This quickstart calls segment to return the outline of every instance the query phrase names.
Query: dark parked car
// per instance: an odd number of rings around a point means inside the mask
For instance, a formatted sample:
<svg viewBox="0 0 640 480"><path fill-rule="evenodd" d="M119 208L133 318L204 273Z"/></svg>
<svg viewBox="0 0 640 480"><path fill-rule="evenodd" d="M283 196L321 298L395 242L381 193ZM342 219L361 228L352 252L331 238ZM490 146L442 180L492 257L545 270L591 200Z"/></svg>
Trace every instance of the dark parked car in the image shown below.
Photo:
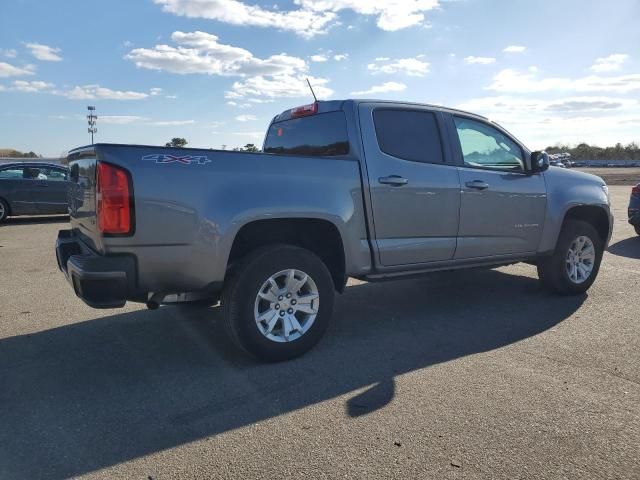
<svg viewBox="0 0 640 480"><path fill-rule="evenodd" d="M0 223L9 216L51 214L67 214L68 210L69 169L65 166L45 163L13 163L9 164L0 164Z"/></svg>
<svg viewBox="0 0 640 480"><path fill-rule="evenodd" d="M632 189L630 201L628 209L628 220L630 224L634 227L637 234L640 235L640 183L635 186Z"/></svg>

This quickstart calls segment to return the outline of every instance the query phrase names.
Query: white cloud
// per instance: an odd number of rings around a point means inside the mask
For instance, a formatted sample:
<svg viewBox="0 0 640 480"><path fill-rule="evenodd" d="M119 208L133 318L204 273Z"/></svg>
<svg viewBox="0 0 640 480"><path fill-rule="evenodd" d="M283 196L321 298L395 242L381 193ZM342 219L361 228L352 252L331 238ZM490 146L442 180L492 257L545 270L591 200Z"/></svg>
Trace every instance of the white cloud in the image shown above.
<svg viewBox="0 0 640 480"><path fill-rule="evenodd" d="M303 74L295 75L284 75L264 76L255 76L242 81L234 82L230 90L225 93L225 98L230 99L241 99L247 97L267 97L267 99L290 97L310 97L311 93L306 80L308 77L318 98L326 99L333 94L333 90L327 87L328 79L307 76Z"/></svg>
<svg viewBox="0 0 640 480"><path fill-rule="evenodd" d="M3 56L7 58L16 58L17 56L17 51L14 49L0 49L0 56Z"/></svg>
<svg viewBox="0 0 640 480"><path fill-rule="evenodd" d="M469 64L478 64L485 65L492 64L496 62L496 59L492 57L482 57L472 56L468 56L464 58L464 61Z"/></svg>
<svg viewBox="0 0 640 480"><path fill-rule="evenodd" d="M229 76L262 75L292 74L307 69L307 64L303 59L287 55L283 53L271 56L265 59L256 58L252 53L245 49L219 43L217 36L204 32L198 31L188 33L177 31L170 36L177 46L157 45L153 48L137 48L128 53L125 58L133 61L138 67L155 70L161 70L179 74L203 74Z"/></svg>
<svg viewBox="0 0 640 480"><path fill-rule="evenodd" d="M510 53L523 53L526 49L526 47L521 45L510 45L505 48L504 48L503 52Z"/></svg>
<svg viewBox="0 0 640 480"><path fill-rule="evenodd" d="M237 136L245 137L249 138L253 140L263 140L265 136L265 132L261 131L255 131L253 132L233 132L230 134Z"/></svg>
<svg viewBox="0 0 640 480"><path fill-rule="evenodd" d="M376 62L372 63L367 66L368 71L373 74L393 74L402 73L411 76L417 76L421 77L426 75L429 71L430 63L422 60L423 55L420 55L414 58L404 58L392 60L387 58L377 58Z"/></svg>
<svg viewBox="0 0 640 480"><path fill-rule="evenodd" d="M34 74L33 67L28 66L23 68L12 65L4 62L0 62L0 78L5 78L15 76L19 76L32 75Z"/></svg>
<svg viewBox="0 0 640 480"><path fill-rule="evenodd" d="M240 109L244 109L251 108L253 105L250 103L240 103L233 101L227 101L226 103L231 106L232 106L236 107Z"/></svg>
<svg viewBox="0 0 640 480"><path fill-rule="evenodd" d="M296 4L301 5L303 9L307 9L316 12L338 12L345 9L349 9L361 15L371 15L377 17L377 26L381 29L387 31L395 31L417 25L423 25L425 20L425 13L439 7L439 0L387 0L383 1L375 0L293 0Z"/></svg>
<svg viewBox="0 0 640 480"><path fill-rule="evenodd" d="M158 87L154 87L149 90L150 95L153 96L157 96L163 93L163 89Z"/></svg>
<svg viewBox="0 0 640 480"><path fill-rule="evenodd" d="M351 93L351 95L358 95L356 96L381 93L400 92L406 90L407 86L404 84L396 82L386 82L385 84L379 85L374 86L367 90L363 91L356 91Z"/></svg>
<svg viewBox="0 0 640 480"><path fill-rule="evenodd" d="M156 126L181 126L195 124L195 120L171 120L167 121L153 121L148 123L149 125Z"/></svg>
<svg viewBox="0 0 640 480"><path fill-rule="evenodd" d="M196 120L154 120L147 117L132 115L99 115L98 123L114 125L129 125L133 124L154 126L158 126L162 127L167 126L180 126L194 124Z"/></svg>
<svg viewBox="0 0 640 480"><path fill-rule="evenodd" d="M393 31L425 23L425 13L438 7L438 0L388 0L383 2L374 0L294 0L294 8L286 11L275 8L270 9L257 5L251 5L239 0L154 0L155 3L161 5L164 11L182 16L211 19L234 25L268 27L291 31L304 37L310 37L327 32L330 27L338 23L338 11L351 10L360 15L377 16L377 26L384 30Z"/></svg>
<svg viewBox="0 0 640 480"><path fill-rule="evenodd" d="M36 43L25 43L26 47L35 58L42 61L53 61L55 62L63 60L59 53L61 49L42 44Z"/></svg>
<svg viewBox="0 0 640 480"><path fill-rule="evenodd" d="M5 91L6 89L6 87L2 85L0 85L0 91Z"/></svg>
<svg viewBox="0 0 640 480"><path fill-rule="evenodd" d="M149 94L141 92L129 91L122 91L114 90L96 85L87 85L83 86L77 86L70 90L58 93L70 99L79 100L107 99L112 100L139 100L147 98Z"/></svg>
<svg viewBox="0 0 640 480"><path fill-rule="evenodd" d="M241 1L235 0L153 0L157 4L162 5L163 10L180 16L211 19L234 25L265 27L272 27L282 30L292 31L304 37L310 37L325 32L329 24L336 18L336 14L330 11L316 12L309 9L298 9L289 11L269 10L257 5L248 5Z"/></svg>
<svg viewBox="0 0 640 480"><path fill-rule="evenodd" d="M333 59L338 62L346 60L348 60L349 56L349 54L345 53L343 54L337 54L333 56Z"/></svg>
<svg viewBox="0 0 640 480"><path fill-rule="evenodd" d="M632 74L614 77L589 76L576 79L572 79L565 77L554 77L540 78L536 75L537 69L530 69L528 73L523 72L512 69L504 69L494 76L493 81L486 89L507 93L525 93L555 91L598 92L605 92L626 93L640 89L640 74Z"/></svg>
<svg viewBox="0 0 640 480"><path fill-rule="evenodd" d="M126 125L126 124L139 123L147 120L145 117L128 115L100 115L98 119L99 123L107 124Z"/></svg>
<svg viewBox="0 0 640 480"><path fill-rule="evenodd" d="M530 114L551 112L556 115L571 115L586 112L605 112L615 110L623 110L638 107L638 101L633 99L614 97L590 96L574 96L555 99L525 98L506 95L477 98L458 105L459 108L491 117L499 116L519 117L523 113Z"/></svg>
<svg viewBox="0 0 640 480"><path fill-rule="evenodd" d="M31 81L17 80L13 82L13 90L28 93L36 93L40 92L49 91L54 87L54 84L41 81Z"/></svg>
<svg viewBox="0 0 640 480"><path fill-rule="evenodd" d="M606 57L597 58L593 65L589 68L593 71L598 73L603 72L616 71L621 69L623 63L630 57L626 54L613 54Z"/></svg>
<svg viewBox="0 0 640 480"><path fill-rule="evenodd" d="M538 149L559 142L573 144L586 141L591 144L612 144L620 141L625 142L638 139L637 130L633 120L640 117L640 105L637 99L595 96L564 97L554 99L503 95L473 99L458 105L456 107L484 115L504 126L522 140L531 148Z"/></svg>
<svg viewBox="0 0 640 480"><path fill-rule="evenodd" d="M257 117L253 115L250 115L246 114L244 115L239 115L235 117L235 120L240 122L244 122L253 121L257 120Z"/></svg>
<svg viewBox="0 0 640 480"><path fill-rule="evenodd" d="M322 63L328 61L328 57L325 55L321 54L317 54L309 57L312 62Z"/></svg>

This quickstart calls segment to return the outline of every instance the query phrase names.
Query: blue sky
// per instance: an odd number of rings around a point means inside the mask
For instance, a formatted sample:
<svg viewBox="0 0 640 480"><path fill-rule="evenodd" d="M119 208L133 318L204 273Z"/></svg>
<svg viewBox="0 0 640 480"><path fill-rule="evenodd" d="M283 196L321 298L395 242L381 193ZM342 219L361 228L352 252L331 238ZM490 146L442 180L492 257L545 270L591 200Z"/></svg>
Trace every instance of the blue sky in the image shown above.
<svg viewBox="0 0 640 480"><path fill-rule="evenodd" d="M311 100L303 79L309 77L322 99L359 97L409 100L458 107L484 114L504 125L533 149L561 142L607 144L640 140L640 1L588 2L581 0L388 0L134 0L4 0L0 10L0 146L52 155L89 142L85 121L86 105L95 105L99 116L97 141L162 144L175 135L187 138L190 146L212 148L259 143L272 115Z"/></svg>

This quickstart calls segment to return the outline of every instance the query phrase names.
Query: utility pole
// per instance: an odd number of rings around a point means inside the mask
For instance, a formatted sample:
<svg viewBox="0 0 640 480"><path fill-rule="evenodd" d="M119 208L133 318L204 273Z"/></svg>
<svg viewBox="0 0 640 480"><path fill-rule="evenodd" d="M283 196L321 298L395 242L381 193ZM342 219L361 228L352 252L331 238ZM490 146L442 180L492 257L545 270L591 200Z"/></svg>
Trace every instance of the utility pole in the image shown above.
<svg viewBox="0 0 640 480"><path fill-rule="evenodd" d="M88 125L89 126L88 131L91 135L91 144L94 145L94 134L98 132L96 126L98 117L95 114L95 106L88 106L87 109L90 113L87 115Z"/></svg>

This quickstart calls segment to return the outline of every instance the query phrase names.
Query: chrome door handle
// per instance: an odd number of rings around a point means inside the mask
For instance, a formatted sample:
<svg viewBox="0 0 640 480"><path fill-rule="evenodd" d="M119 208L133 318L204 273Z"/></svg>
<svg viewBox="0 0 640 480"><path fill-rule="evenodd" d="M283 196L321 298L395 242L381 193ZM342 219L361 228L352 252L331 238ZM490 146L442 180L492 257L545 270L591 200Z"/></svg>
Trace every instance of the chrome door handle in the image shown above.
<svg viewBox="0 0 640 480"><path fill-rule="evenodd" d="M489 184L485 182L479 180L475 180L475 181L466 182L466 187L479 190L484 190L489 188Z"/></svg>
<svg viewBox="0 0 640 480"><path fill-rule="evenodd" d="M408 180L405 178L401 177L397 175L393 175L385 177L380 177L378 181L379 181L380 184L383 184L395 186L402 186L407 184Z"/></svg>

